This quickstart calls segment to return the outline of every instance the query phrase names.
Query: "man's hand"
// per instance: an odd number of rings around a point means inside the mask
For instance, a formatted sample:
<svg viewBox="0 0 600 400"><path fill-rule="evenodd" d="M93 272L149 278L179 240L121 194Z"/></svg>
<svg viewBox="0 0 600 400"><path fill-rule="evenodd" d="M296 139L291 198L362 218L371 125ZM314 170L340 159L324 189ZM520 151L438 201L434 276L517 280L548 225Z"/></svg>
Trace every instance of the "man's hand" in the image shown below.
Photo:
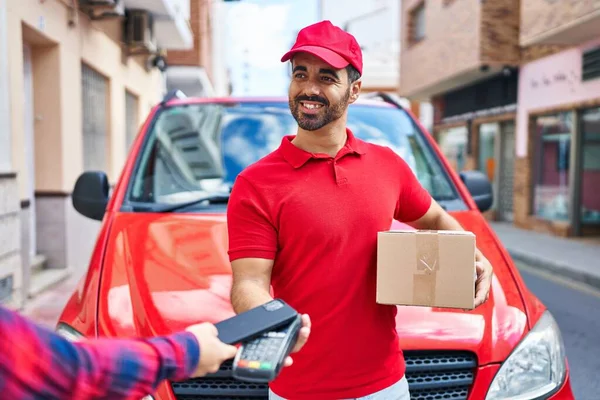
<svg viewBox="0 0 600 400"><path fill-rule="evenodd" d="M477 307L485 302L489 297L493 272L493 268L489 262L485 257L481 257L476 263L477 279L475 285L475 307Z"/></svg>
<svg viewBox="0 0 600 400"><path fill-rule="evenodd" d="M295 353L299 351L304 346L307 341L310 334L311 324L310 317L306 314L302 314L302 324L296 344L293 349L291 353ZM287 367L292 365L293 361L292 357L288 356L284 362L284 366Z"/></svg>
<svg viewBox="0 0 600 400"><path fill-rule="evenodd" d="M202 377L209 373L213 373L217 372L224 361L234 358L237 352L237 347L225 344L218 339L218 330L212 323L202 323L187 327L186 331L190 332L196 336L200 346L200 359L197 368L192 377Z"/></svg>

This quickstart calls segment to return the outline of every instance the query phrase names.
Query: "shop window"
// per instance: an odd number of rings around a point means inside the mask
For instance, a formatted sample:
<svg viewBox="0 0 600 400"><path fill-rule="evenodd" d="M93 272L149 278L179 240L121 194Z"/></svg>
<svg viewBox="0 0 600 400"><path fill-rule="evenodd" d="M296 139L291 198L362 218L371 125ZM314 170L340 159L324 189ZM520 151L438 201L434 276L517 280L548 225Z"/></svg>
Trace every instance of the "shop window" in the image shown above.
<svg viewBox="0 0 600 400"><path fill-rule="evenodd" d="M567 112L536 117L534 139L536 143L536 163L534 187L534 213L537 217L550 220L569 221L569 205L570 201L569 192L570 184L569 179L570 157L571 138L573 126L572 113Z"/></svg>
<svg viewBox="0 0 600 400"><path fill-rule="evenodd" d="M486 174L491 183L495 181L495 173L496 153L495 155L496 144L499 128L499 123L492 123L490 124L482 124L479 128L479 142L478 151L479 149L478 162L479 170L485 174Z"/></svg>
<svg viewBox="0 0 600 400"><path fill-rule="evenodd" d="M600 107L584 110L582 110L581 117L582 149L581 174L581 222L584 224L600 224L600 189L600 153Z"/></svg>
<svg viewBox="0 0 600 400"><path fill-rule="evenodd" d="M496 149L499 133L499 123L488 123L479 126L478 149L478 169L486 175L493 186L494 192L496 192L491 209L495 209L497 197L496 170L497 157L496 156Z"/></svg>
<svg viewBox="0 0 600 400"><path fill-rule="evenodd" d="M468 132L466 126L462 126L445 130L439 133L439 145L446 158L454 170L458 172L465 170L467 160Z"/></svg>

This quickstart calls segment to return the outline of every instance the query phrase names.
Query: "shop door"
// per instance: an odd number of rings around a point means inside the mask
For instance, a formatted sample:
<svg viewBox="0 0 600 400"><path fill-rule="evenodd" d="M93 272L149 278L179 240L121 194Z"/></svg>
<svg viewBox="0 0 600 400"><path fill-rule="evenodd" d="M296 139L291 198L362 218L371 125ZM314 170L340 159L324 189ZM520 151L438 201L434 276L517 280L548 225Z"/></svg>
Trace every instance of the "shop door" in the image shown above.
<svg viewBox="0 0 600 400"><path fill-rule="evenodd" d="M577 228L576 233L581 236L600 236L600 125L600 107L583 109L580 114L580 143L578 169L577 175L579 196L578 202L579 208L574 214L579 213L579 224L574 224Z"/></svg>
<svg viewBox="0 0 600 400"><path fill-rule="evenodd" d="M501 124L500 147L500 157L499 180L498 184L499 190L497 191L498 199L497 203L498 215L498 220L509 221L513 221L513 192L515 153L515 125L514 121L509 121Z"/></svg>

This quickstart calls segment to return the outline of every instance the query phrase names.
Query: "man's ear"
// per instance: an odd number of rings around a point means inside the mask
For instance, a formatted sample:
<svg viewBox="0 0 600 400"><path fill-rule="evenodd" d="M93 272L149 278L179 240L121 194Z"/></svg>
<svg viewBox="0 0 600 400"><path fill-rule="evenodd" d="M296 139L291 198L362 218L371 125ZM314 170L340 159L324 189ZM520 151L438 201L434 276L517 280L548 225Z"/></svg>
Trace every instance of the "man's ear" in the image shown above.
<svg viewBox="0 0 600 400"><path fill-rule="evenodd" d="M362 80L360 79L359 79L351 84L350 93L350 99L349 99L351 103L355 102L358 98L361 92Z"/></svg>

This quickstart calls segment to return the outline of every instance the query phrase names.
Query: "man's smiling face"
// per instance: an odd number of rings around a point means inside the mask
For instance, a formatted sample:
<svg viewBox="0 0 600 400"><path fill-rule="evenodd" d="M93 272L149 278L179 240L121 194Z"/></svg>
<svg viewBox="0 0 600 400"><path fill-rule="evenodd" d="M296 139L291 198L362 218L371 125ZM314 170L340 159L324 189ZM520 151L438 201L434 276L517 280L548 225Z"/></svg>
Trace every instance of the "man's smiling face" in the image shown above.
<svg viewBox="0 0 600 400"><path fill-rule="evenodd" d="M315 131L338 119L344 115L349 103L356 100L353 89L356 83L350 84L346 69L335 69L317 57L307 53L297 53L292 60L292 77L289 89L289 107L300 128L309 131Z"/></svg>

